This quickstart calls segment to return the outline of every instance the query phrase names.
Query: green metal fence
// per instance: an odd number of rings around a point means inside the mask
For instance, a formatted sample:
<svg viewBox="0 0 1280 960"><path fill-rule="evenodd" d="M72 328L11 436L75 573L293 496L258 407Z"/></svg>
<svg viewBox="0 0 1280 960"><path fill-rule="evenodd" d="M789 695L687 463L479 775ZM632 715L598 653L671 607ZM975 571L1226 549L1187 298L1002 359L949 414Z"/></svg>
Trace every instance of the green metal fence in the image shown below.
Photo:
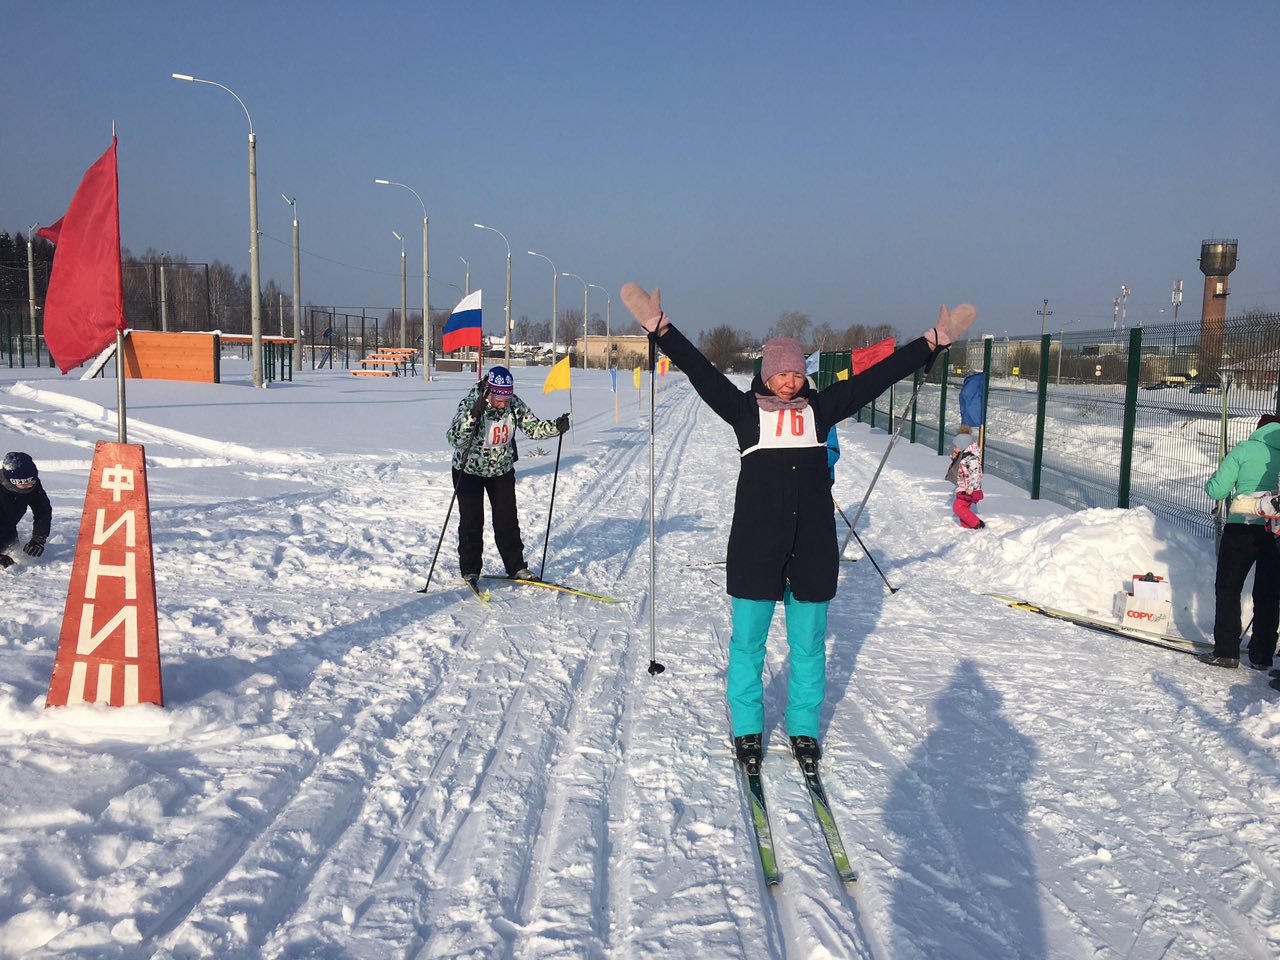
<svg viewBox="0 0 1280 960"><path fill-rule="evenodd" d="M53 366L44 343L42 321L37 317L35 334L32 333L30 316L26 310L2 310L0 314L0 362L12 368Z"/></svg>
<svg viewBox="0 0 1280 960"><path fill-rule="evenodd" d="M1202 331L1199 321L1117 331L1075 331L1025 339L987 338L954 344L931 370L901 436L945 454L959 423L958 393L965 374L987 373L984 469L1041 497L1078 508L1144 505L1207 536L1216 525L1203 486L1227 450L1253 432L1261 415L1280 413L1280 314L1226 319L1221 328ZM858 412L858 420L890 431L912 392L906 381ZM848 365L848 352L823 355L821 387Z"/></svg>

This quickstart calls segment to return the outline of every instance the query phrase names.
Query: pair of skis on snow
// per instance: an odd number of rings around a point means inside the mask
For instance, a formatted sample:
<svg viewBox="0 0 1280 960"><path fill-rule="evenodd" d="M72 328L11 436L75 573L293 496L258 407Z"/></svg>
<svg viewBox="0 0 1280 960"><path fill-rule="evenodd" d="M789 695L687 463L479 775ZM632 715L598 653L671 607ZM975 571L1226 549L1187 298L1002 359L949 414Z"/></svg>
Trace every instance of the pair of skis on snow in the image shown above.
<svg viewBox="0 0 1280 960"><path fill-rule="evenodd" d="M553 582L540 580L527 580L509 577L485 576L481 580L499 581L543 588L606 603L620 603L619 599L604 595L577 589ZM481 589L478 585L473 587L469 583L465 586L479 602L486 604L491 601L491 591L488 587Z"/></svg>
<svg viewBox="0 0 1280 960"><path fill-rule="evenodd" d="M766 884L772 886L780 884L782 876L778 863L765 799L761 763L755 761L748 763L735 763L749 803L751 822L760 864ZM859 878L851 864L836 826L827 795L818 771L817 760L797 758L810 800L836 872L841 881L851 884Z"/></svg>

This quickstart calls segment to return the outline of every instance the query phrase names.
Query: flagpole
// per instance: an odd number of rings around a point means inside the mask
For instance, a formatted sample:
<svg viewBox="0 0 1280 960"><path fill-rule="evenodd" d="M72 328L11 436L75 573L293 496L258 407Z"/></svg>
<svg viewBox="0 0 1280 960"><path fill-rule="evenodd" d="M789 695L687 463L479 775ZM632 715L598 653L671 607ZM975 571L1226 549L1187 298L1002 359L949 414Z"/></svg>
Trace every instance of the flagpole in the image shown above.
<svg viewBox="0 0 1280 960"><path fill-rule="evenodd" d="M124 337L122 325L118 325L116 332L117 375L118 433L118 443L123 444L127 443L125 382ZM118 161L115 172L116 182L116 209L117 263L121 272L121 287L122 285L122 261L119 248L119 216ZM113 145L116 141L116 123L113 119L112 126Z"/></svg>
<svg viewBox="0 0 1280 960"><path fill-rule="evenodd" d="M122 444L127 443L126 430L126 413L124 343L124 335L122 331L116 331L117 377L118 431L118 442Z"/></svg>

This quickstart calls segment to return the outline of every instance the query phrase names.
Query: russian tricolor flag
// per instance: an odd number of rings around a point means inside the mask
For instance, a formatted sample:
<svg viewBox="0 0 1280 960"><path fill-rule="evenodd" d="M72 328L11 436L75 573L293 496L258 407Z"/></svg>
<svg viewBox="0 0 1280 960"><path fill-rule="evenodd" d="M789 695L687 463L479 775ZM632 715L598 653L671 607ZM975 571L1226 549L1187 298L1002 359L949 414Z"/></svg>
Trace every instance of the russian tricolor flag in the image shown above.
<svg viewBox="0 0 1280 960"><path fill-rule="evenodd" d="M445 353L468 347L480 348L482 343L482 327L481 310L482 290L476 290L456 305L443 329L442 347Z"/></svg>

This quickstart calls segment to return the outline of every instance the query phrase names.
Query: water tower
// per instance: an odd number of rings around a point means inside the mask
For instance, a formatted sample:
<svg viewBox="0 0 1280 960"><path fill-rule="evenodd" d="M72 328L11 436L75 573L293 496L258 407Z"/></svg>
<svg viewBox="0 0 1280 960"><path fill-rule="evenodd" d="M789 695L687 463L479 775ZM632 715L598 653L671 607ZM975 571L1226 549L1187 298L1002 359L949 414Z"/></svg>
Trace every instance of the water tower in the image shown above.
<svg viewBox="0 0 1280 960"><path fill-rule="evenodd" d="M1202 311L1200 342L1200 363L1206 379L1216 379L1219 366L1222 360L1222 347L1224 324L1229 291L1228 278L1236 266L1238 241L1234 239L1207 239L1202 242L1199 263L1201 272L1205 275Z"/></svg>

